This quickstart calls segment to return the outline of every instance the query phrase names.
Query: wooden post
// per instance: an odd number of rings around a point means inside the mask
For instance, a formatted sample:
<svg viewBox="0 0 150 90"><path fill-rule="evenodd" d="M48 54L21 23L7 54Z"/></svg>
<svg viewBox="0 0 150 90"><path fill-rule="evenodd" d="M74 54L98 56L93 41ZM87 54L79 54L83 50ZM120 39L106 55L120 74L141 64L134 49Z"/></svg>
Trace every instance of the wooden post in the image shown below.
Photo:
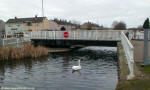
<svg viewBox="0 0 150 90"><path fill-rule="evenodd" d="M96 30L96 40L98 40L98 30Z"/></svg>
<svg viewBox="0 0 150 90"><path fill-rule="evenodd" d="M45 32L45 40L46 38L46 30Z"/></svg>
<svg viewBox="0 0 150 90"><path fill-rule="evenodd" d="M5 46L4 41L4 39L2 39L3 43L3 48Z"/></svg>
<svg viewBox="0 0 150 90"><path fill-rule="evenodd" d="M54 31L54 41L56 38L56 31Z"/></svg>
<svg viewBox="0 0 150 90"><path fill-rule="evenodd" d="M76 38L76 31L74 31L74 41Z"/></svg>

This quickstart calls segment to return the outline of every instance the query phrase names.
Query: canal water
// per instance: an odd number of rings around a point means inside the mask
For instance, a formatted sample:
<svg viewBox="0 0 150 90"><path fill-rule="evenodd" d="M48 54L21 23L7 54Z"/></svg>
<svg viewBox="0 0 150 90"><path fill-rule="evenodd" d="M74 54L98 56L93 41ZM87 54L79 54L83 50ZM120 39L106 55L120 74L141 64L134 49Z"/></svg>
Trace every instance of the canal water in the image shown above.
<svg viewBox="0 0 150 90"><path fill-rule="evenodd" d="M1 63L0 66L0 86L5 87L27 87L34 88L37 90L115 90L118 81L117 62L117 48L115 47L87 47L78 50L62 53L50 53L50 56L48 57L43 58L34 60L26 60L9 62ZM83 70L77 71L72 73L72 66L77 65L78 65L78 59L82 59L81 63L82 69Z"/></svg>

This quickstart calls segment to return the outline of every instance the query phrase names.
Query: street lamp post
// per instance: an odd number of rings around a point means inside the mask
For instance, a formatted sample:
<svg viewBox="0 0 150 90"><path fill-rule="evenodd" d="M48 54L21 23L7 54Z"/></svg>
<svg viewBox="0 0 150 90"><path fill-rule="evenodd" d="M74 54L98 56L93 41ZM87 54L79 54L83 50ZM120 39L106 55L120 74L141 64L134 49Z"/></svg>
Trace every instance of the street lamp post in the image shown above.
<svg viewBox="0 0 150 90"><path fill-rule="evenodd" d="M44 31L44 1L42 0L42 12L43 24L42 25Z"/></svg>
<svg viewBox="0 0 150 90"><path fill-rule="evenodd" d="M44 4L43 6L44 2L43 0L42 1L42 15L44 18Z"/></svg>

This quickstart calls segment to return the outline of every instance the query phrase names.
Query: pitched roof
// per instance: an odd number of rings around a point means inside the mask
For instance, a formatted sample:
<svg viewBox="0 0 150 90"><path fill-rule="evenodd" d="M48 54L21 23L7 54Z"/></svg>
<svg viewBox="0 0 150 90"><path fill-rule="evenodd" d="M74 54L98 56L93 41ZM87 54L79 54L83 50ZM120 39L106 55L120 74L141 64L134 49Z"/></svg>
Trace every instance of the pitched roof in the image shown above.
<svg viewBox="0 0 150 90"><path fill-rule="evenodd" d="M24 23L28 21L31 21L33 23L38 23L43 21L43 19L47 18L45 17L35 17L33 18L20 18L10 19L5 23Z"/></svg>
<svg viewBox="0 0 150 90"><path fill-rule="evenodd" d="M51 20L60 25L67 25L76 26L76 24L74 24L65 20L61 20L55 19L53 20Z"/></svg>
<svg viewBox="0 0 150 90"><path fill-rule="evenodd" d="M101 27L99 25L91 22L87 22L82 25L90 25L94 27Z"/></svg>
<svg viewBox="0 0 150 90"><path fill-rule="evenodd" d="M0 19L0 24L1 22L6 23L4 21Z"/></svg>

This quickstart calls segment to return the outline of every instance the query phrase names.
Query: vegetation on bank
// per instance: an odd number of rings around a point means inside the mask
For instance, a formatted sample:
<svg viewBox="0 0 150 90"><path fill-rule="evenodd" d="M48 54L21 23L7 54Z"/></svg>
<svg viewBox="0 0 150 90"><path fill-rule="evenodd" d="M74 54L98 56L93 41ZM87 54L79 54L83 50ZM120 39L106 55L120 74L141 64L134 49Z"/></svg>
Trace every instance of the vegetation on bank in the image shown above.
<svg viewBox="0 0 150 90"><path fill-rule="evenodd" d="M16 60L28 58L37 58L43 56L48 56L48 49L44 47L41 46L35 47L33 45L26 43L26 45L25 43L23 47L12 48L12 47L5 48L3 47L0 48L0 60Z"/></svg>
<svg viewBox="0 0 150 90"><path fill-rule="evenodd" d="M119 83L117 88L115 89L118 90L150 90L150 80L146 80L142 79L144 80L139 79L135 79L133 80L121 82Z"/></svg>
<svg viewBox="0 0 150 90"><path fill-rule="evenodd" d="M141 69L144 73L149 74L150 74L150 65L147 65L143 67L140 66Z"/></svg>

